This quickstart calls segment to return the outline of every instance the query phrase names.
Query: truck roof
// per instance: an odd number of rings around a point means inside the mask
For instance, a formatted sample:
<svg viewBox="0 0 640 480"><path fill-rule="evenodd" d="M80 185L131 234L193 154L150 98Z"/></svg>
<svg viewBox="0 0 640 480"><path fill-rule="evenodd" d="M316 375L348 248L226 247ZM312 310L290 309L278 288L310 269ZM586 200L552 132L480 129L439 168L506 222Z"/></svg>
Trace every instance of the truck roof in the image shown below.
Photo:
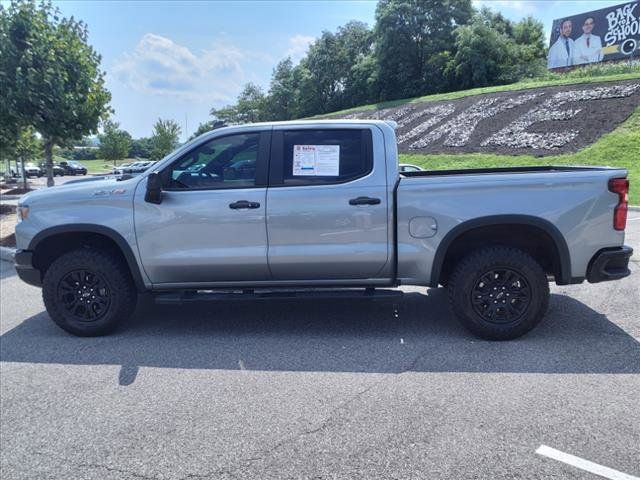
<svg viewBox="0 0 640 480"><path fill-rule="evenodd" d="M232 125L228 125L205 133L244 129L250 129L268 127L308 127L324 125L372 125L389 126L395 130L397 127L397 123L393 121L372 119L368 120L348 119L312 119L308 120L297 120L281 121L261 122Z"/></svg>

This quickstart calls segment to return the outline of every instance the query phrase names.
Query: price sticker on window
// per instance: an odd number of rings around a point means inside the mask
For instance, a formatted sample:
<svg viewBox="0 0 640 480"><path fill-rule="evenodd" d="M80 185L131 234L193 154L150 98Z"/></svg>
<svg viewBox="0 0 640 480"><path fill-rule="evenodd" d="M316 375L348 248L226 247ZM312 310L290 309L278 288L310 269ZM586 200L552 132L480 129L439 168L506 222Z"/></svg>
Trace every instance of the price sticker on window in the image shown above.
<svg viewBox="0 0 640 480"><path fill-rule="evenodd" d="M339 176L340 164L340 145L294 145L293 150L293 176Z"/></svg>

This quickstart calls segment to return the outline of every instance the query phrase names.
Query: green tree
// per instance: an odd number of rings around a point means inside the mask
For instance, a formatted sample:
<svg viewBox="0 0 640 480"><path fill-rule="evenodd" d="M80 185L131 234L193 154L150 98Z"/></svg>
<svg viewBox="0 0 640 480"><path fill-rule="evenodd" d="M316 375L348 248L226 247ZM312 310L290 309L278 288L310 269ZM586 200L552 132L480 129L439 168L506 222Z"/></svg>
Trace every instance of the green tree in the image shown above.
<svg viewBox="0 0 640 480"><path fill-rule="evenodd" d="M158 119L153 128L153 133L151 139L152 148L151 155L151 159L158 160L162 158L175 149L179 142L179 137L181 133L181 129L178 123L173 120L168 120Z"/></svg>
<svg viewBox="0 0 640 480"><path fill-rule="evenodd" d="M546 52L544 28L543 23L530 16L516 23L514 26L513 37L517 45L517 51L516 55L518 60L517 71L518 78L533 77L546 73Z"/></svg>
<svg viewBox="0 0 640 480"><path fill-rule="evenodd" d="M151 138L140 138L138 139L133 139L128 153L128 157L133 158L151 158L151 153L153 148Z"/></svg>
<svg viewBox="0 0 640 480"><path fill-rule="evenodd" d="M378 72L376 58L373 52L367 54L359 55L349 72L350 81L348 95L348 107L356 106L377 101L379 94Z"/></svg>
<svg viewBox="0 0 640 480"><path fill-rule="evenodd" d="M198 127L194 133L190 136L188 140L191 140L203 134L216 129L221 128L225 126L224 122L220 120L211 120L211 121L200 123Z"/></svg>
<svg viewBox="0 0 640 480"><path fill-rule="evenodd" d="M339 27L336 36L338 50L337 54L339 61L336 74L338 81L340 95L336 98L337 104L334 108L348 108L375 99L368 95L372 86L372 79L378 78L371 62L373 55L373 33L365 23L357 21L350 21L346 25ZM362 89L365 81L364 87L370 87Z"/></svg>
<svg viewBox="0 0 640 480"><path fill-rule="evenodd" d="M453 59L451 70L456 81L456 86L461 89L465 89L509 82L514 80L515 66L517 62L516 57L515 42L506 35L493 28L486 22L484 17L478 16L471 24L458 27L456 31L456 53Z"/></svg>
<svg viewBox="0 0 640 480"><path fill-rule="evenodd" d="M105 121L103 127L103 133L98 136L100 142L99 151L100 157L109 160L113 160L115 166L117 160L123 159L128 155L132 140L131 136L127 131L120 129L118 123L111 121Z"/></svg>
<svg viewBox="0 0 640 480"><path fill-rule="evenodd" d="M265 95L260 87L253 83L247 83L241 92L238 97L236 107L237 117L237 123L246 123L259 122L266 119L265 106Z"/></svg>
<svg viewBox="0 0 640 480"><path fill-rule="evenodd" d="M372 50L372 34L365 23L353 21L339 28L336 33L324 32L309 48L307 55L300 63L298 77L301 81L297 84L299 98L299 114L303 116L321 113L356 105L356 98L362 99L362 93L359 89L363 81L362 74L362 64L355 71L353 66L365 60Z"/></svg>
<svg viewBox="0 0 640 480"><path fill-rule="evenodd" d="M295 107L297 95L293 64L292 59L288 57L278 63L273 71L266 103L267 115L270 120L289 120L295 117Z"/></svg>
<svg viewBox="0 0 640 480"><path fill-rule="evenodd" d="M429 59L443 52L453 52L455 48L454 39L454 31L457 26L467 24L474 12L470 0L380 0L376 9L375 45L380 95L380 100L387 100L410 97L435 91L432 80L432 70L429 66Z"/></svg>
<svg viewBox="0 0 640 480"><path fill-rule="evenodd" d="M4 70L3 77L2 111L11 110L15 113L13 120L20 126L33 126L43 139L47 171L47 185L53 185L52 154L54 145L64 145L87 134L96 132L100 120L107 115L110 96L104 85L104 74L99 68L101 58L88 43L88 32L85 23L60 17L59 11L44 1L38 5L32 0L13 0L7 11L3 10L3 28L3 54L8 56L2 60Z"/></svg>
<svg viewBox="0 0 640 480"><path fill-rule="evenodd" d="M457 88L468 88L514 82L524 77L531 77L546 72L546 50L544 44L544 32L542 23L530 17L514 23L487 8L482 8L468 25L461 26L456 29L456 53L449 65L448 71L452 74Z"/></svg>
<svg viewBox="0 0 640 480"><path fill-rule="evenodd" d="M247 83L243 88L234 105L229 105L219 109L211 109L210 114L216 120L231 124L240 124L264 121L268 119L266 97L260 87L252 83Z"/></svg>
<svg viewBox="0 0 640 480"><path fill-rule="evenodd" d="M0 3L0 155L2 159L7 161L7 166L15 154L15 150L21 130L26 126L24 120L18 113L16 106L16 79L17 59L15 53L15 48L10 40L10 35L13 25L9 11Z"/></svg>

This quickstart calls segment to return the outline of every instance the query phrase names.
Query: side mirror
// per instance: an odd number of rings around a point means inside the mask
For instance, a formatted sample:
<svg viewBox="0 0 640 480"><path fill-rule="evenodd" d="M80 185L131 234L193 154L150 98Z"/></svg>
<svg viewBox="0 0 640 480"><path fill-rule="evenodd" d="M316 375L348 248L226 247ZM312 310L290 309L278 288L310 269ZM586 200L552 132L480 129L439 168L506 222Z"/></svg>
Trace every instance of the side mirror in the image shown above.
<svg viewBox="0 0 640 480"><path fill-rule="evenodd" d="M147 178L146 192L145 197L145 201L150 203L159 204L162 202L162 180L160 174L157 172L151 172Z"/></svg>

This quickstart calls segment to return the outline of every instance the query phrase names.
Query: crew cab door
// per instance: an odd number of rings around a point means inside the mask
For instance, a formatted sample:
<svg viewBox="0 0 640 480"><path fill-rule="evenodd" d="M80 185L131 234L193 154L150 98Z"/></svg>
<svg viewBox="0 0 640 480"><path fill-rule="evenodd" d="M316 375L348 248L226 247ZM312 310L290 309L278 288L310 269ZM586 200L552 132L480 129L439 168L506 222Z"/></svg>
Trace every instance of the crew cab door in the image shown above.
<svg viewBox="0 0 640 480"><path fill-rule="evenodd" d="M200 283L262 281L270 278L267 262L266 213L266 185L270 132L250 131L219 136L196 146L182 155L160 173L163 184L161 204L145 202L145 184L139 185L135 197L135 227L140 257L145 271L153 284Z"/></svg>
<svg viewBox="0 0 640 480"><path fill-rule="evenodd" d="M310 284L320 280L354 280L380 278L384 276L389 257L389 206L383 140L379 128L344 123L343 125L300 128L273 127L269 185L267 197L268 262L275 281L295 280L306 281ZM375 150L374 136L379 147Z"/></svg>

